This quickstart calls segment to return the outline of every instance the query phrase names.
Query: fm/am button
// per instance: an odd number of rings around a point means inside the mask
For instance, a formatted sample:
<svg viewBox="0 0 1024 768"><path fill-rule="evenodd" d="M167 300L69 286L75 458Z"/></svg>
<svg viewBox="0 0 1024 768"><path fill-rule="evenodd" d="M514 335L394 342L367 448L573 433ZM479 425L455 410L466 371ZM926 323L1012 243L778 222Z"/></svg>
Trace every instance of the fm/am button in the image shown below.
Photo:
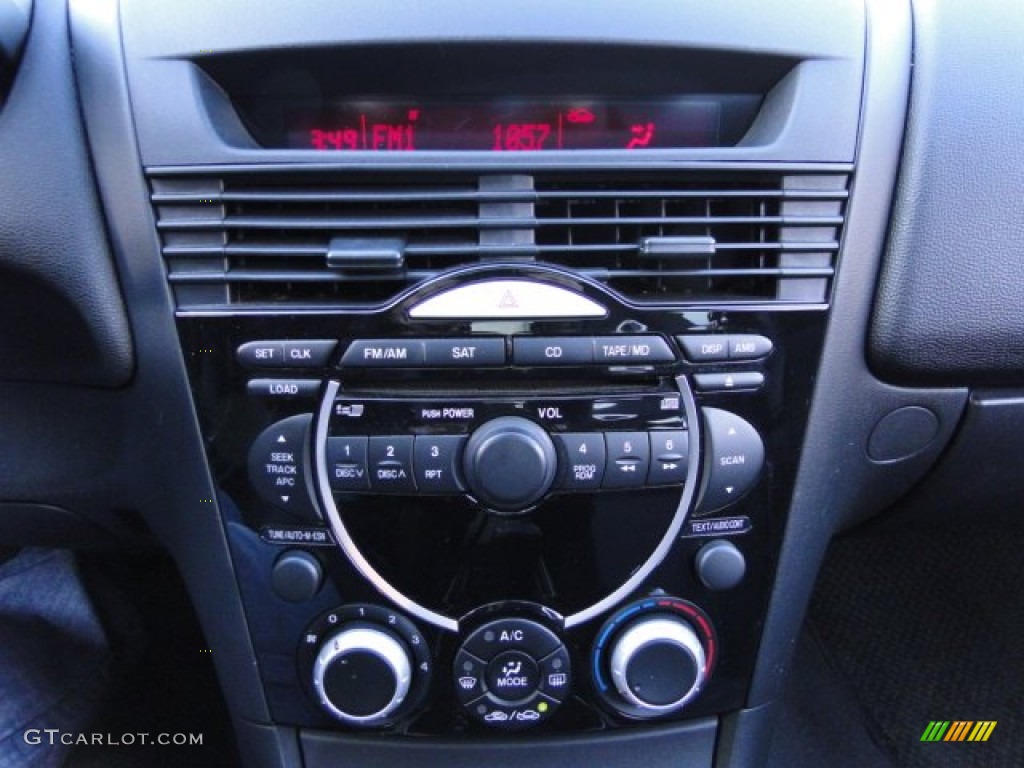
<svg viewBox="0 0 1024 768"><path fill-rule="evenodd" d="M424 344L422 340L353 340L340 361L342 367L374 368L379 367L422 367L425 360Z"/></svg>

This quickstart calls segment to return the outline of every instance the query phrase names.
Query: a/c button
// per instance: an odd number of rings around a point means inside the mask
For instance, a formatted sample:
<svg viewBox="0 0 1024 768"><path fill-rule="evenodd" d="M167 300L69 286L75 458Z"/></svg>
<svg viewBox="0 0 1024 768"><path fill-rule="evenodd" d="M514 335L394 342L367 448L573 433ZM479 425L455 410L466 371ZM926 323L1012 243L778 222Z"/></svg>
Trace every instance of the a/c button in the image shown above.
<svg viewBox="0 0 1024 768"><path fill-rule="evenodd" d="M524 366L545 366L588 365L594 362L593 340L589 337L514 337L513 342L513 364Z"/></svg>

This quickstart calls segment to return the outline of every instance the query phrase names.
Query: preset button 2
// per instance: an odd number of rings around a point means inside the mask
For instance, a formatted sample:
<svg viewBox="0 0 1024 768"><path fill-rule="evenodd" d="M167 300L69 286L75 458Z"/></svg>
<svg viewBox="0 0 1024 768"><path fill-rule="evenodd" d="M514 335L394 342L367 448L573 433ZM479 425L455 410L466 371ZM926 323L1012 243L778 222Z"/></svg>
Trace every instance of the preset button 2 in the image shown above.
<svg viewBox="0 0 1024 768"><path fill-rule="evenodd" d="M368 455L371 489L380 492L402 493L416 490L413 474L413 436L373 436L369 438Z"/></svg>

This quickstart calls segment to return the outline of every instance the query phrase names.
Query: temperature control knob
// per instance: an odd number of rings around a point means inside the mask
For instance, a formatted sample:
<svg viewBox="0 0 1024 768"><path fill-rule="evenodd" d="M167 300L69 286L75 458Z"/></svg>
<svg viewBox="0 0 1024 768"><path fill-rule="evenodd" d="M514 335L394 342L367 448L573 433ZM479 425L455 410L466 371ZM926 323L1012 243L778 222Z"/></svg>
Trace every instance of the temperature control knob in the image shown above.
<svg viewBox="0 0 1024 768"><path fill-rule="evenodd" d="M677 617L654 617L642 619L625 629L615 643L610 656L610 669L612 680L620 696L639 711L653 715L665 714L681 708L699 693L705 680L706 655L699 639L689 624Z"/></svg>
<svg viewBox="0 0 1024 768"><path fill-rule="evenodd" d="M385 630L357 624L341 631L328 638L315 659L313 670L313 685L322 706L338 719L355 724L371 725L385 721L396 712L405 700L410 690L412 678L412 664L408 653L399 640Z"/></svg>
<svg viewBox="0 0 1024 768"><path fill-rule="evenodd" d="M463 457L463 469L466 483L476 499L489 508L501 512L515 512L527 509L541 499L549 490L557 473L557 455L553 442L545 430L535 423L522 417L508 416L494 419L482 425L469 437Z"/></svg>
<svg viewBox="0 0 1024 768"><path fill-rule="evenodd" d="M696 698L707 684L717 656L717 644L713 628L707 616L693 604L673 597L659 595L628 605L606 622L599 632L592 653L592 667L596 689L610 707L625 716L637 719L657 718L677 712Z"/></svg>

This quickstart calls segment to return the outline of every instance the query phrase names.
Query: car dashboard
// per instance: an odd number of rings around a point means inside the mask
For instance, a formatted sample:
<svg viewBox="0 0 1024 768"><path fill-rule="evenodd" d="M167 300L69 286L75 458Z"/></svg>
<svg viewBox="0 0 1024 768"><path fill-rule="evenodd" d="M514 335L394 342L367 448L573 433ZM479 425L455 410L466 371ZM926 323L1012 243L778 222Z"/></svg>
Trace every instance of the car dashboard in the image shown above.
<svg viewBox="0 0 1024 768"><path fill-rule="evenodd" d="M96 0L35 0L24 44L0 46L0 197L1 347L4 352L0 528L18 545L102 548L151 539L174 558L208 642L244 765L437 764L761 766L813 588L832 536L884 511L930 478L940 483L961 446L1009 437L1022 410L1018 298L1009 252L1020 242L1019 212L1002 210L1021 173L1019 150L993 160L991 142L1010 142L1014 86L1002 92L953 26L983 34L995 21L956 2L641 3L306 2L300 5ZM965 483L983 507L991 486L968 475ZM1007 455L991 471L1014 473Z"/></svg>

